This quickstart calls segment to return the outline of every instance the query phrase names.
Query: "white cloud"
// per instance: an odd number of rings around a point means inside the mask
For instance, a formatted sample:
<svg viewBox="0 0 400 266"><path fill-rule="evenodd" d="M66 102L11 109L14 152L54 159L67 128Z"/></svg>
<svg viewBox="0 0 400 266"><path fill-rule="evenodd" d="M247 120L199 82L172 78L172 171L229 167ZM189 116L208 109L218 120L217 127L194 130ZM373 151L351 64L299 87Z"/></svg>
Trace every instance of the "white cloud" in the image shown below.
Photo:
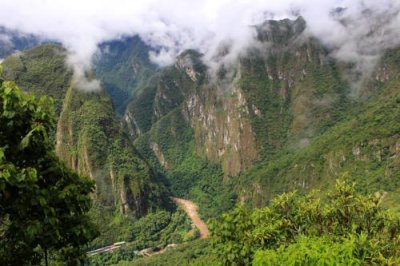
<svg viewBox="0 0 400 266"><path fill-rule="evenodd" d="M160 52L150 54L151 59L161 65L170 64L178 53L189 48L197 49L204 53L206 60L215 60L217 52L221 49L221 43L229 44L229 54L219 60L233 61L254 39L254 33L251 25L258 24L268 18L277 18L290 17L293 10L299 11L307 21L308 31L315 35L325 44L333 49L333 55L340 60L361 62L370 66L382 52L382 48L397 46L400 42L400 0L373 0L263 0L199 0L195 1L179 0L164 1L160 0L135 1L126 0L0 0L0 25L26 32L38 34L61 41L71 52L71 57L75 70L82 73L88 68L99 43L126 35L138 34L149 44L157 47ZM347 10L340 16L332 17L330 13L334 7L343 6ZM369 8L373 13L365 12Z"/></svg>
<svg viewBox="0 0 400 266"><path fill-rule="evenodd" d="M1 45L5 45L9 46L12 45L11 39L9 35L1 33L0 34L0 41Z"/></svg>

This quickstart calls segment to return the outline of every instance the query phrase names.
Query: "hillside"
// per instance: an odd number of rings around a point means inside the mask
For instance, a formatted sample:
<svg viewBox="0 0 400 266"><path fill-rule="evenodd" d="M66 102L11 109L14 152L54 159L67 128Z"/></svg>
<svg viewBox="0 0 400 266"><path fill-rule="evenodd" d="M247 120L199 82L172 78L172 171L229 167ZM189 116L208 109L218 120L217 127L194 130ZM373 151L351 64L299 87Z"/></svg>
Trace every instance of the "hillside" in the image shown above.
<svg viewBox="0 0 400 266"><path fill-rule="evenodd" d="M135 145L152 166L164 173L170 183L173 194L199 202L201 213L206 216L231 208L237 195L241 200L257 205L265 204L275 194L294 189L329 188L329 183L346 174L367 187L366 191L380 189L396 191L397 170L383 170L398 165L397 148L398 136L396 104L398 56L397 49L388 52L369 79L362 81L361 94L354 96L353 80L348 75L353 66L333 60L328 50L317 40L304 34L305 22L300 18L295 21L288 20L267 22L258 28L259 40L264 45L249 49L236 65L228 67L222 66L216 80L202 62L202 55L194 51L186 51L178 57L175 65L166 68L152 78L149 86L143 88L128 105L124 117L128 131L135 140ZM372 124L386 131L386 135L379 133ZM368 152L368 159L360 155L353 154ZM377 181L383 179L391 181L386 185ZM388 155L379 157L371 154L384 154L386 149ZM386 118L374 122L378 115Z"/></svg>
<svg viewBox="0 0 400 266"><path fill-rule="evenodd" d="M65 65L65 49L54 45L39 46L8 58L3 63L5 79L13 80L25 90L41 95L45 94L54 97L58 119L57 128L53 135L57 155L71 169L82 175L89 177L96 182L96 191L95 200L96 210L104 217L108 217L104 223L98 223L102 227L106 227L110 224L113 217L122 216L142 217L149 212L165 208L168 204L168 191L163 183L132 145L129 138L125 133L118 120L109 97L104 91L92 93L85 93L75 87L72 78L71 72ZM119 240L119 235L110 237Z"/></svg>
<svg viewBox="0 0 400 266"><path fill-rule="evenodd" d="M175 207L170 200L171 196L193 201L199 208L200 216L206 221L227 212L223 217L239 216L238 221L247 216L233 206L240 204L253 208L269 206L279 194L296 190L302 196L317 188L322 202L332 190L337 179L356 182L359 196L384 190L384 206L399 211L400 170L400 49L388 49L367 78L357 72L356 64L339 61L331 56L331 51L306 30L306 22L300 17L295 20L266 21L255 27L258 39L231 64L219 64L217 68L211 67L205 56L196 50L186 50L177 57L175 63L166 67L159 67L150 62L149 53L153 49L144 43L138 36L102 43L94 61L93 71L87 73L88 79L100 79L103 89L98 92L88 92L76 86L71 69L65 64L67 51L59 45L42 45L8 57L2 63L5 79L14 81L27 92L54 97L58 124L53 136L57 155L70 169L95 181L96 187L92 217L101 229L102 236L93 243L93 248L124 240L129 243L114 255L106 254L92 259L90 263L116 263L124 259L137 259L137 251L150 248L160 251L169 244L190 242L199 235L181 209ZM160 262L169 257L171 262L190 263L190 257L200 264L217 260L207 239L180 246L157 257L136 260L144 265ZM330 245L332 239L313 239L316 244ZM218 235L218 225L212 231L211 236ZM259 209L247 212L258 216Z"/></svg>
<svg viewBox="0 0 400 266"><path fill-rule="evenodd" d="M128 103L141 88L146 85L150 78L157 71L157 66L150 62L148 54L152 49L148 46L137 36L133 37L127 37L120 40L105 42L99 45L99 50L94 62L93 70L96 75L102 82L105 89L110 96L116 109L119 114L123 113Z"/></svg>
<svg viewBox="0 0 400 266"><path fill-rule="evenodd" d="M400 119L399 104L399 78L398 71L400 56L399 50L395 49L387 52L378 68L372 75L376 79L366 82L365 86L371 88L375 91L374 96L364 101L358 101L356 106L344 114L344 118L315 139L306 147L294 150L290 147L284 149L271 161L261 163L256 167L241 176L250 185L243 191L243 195L248 195L252 202L263 205L274 195L283 191L300 190L309 190L317 187L323 190L329 190L336 178L344 177L357 182L363 192L388 191L388 205L398 208L397 197L399 186L399 173L400 162L399 158L400 130L399 123Z"/></svg>

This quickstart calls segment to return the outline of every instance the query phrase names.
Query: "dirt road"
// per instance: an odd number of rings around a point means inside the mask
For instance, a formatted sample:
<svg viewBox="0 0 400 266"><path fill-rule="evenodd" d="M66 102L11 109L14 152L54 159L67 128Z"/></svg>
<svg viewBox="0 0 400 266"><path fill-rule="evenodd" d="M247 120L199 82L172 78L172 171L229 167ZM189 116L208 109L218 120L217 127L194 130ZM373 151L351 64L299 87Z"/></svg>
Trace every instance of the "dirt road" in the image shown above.
<svg viewBox="0 0 400 266"><path fill-rule="evenodd" d="M171 197L171 198L175 203L180 205L188 215L192 222L198 229L200 233L200 238L206 238L210 235L206 224L199 216L198 211L198 206L194 203L188 200L183 199L179 198ZM117 249L118 249L126 244L125 242L118 242L118 243L87 252L88 256L91 256L106 252L112 252ZM165 248L156 252L154 252L152 248L148 248L140 251L138 251L139 255L146 257L160 254L164 252L168 249L173 248L177 245L171 244Z"/></svg>
<svg viewBox="0 0 400 266"><path fill-rule="evenodd" d="M193 223L198 229L200 233L200 238L207 238L209 234L209 232L206 223L199 217L198 210L198 206L194 203L190 201L184 199L172 197L172 200L176 203L180 205L184 210L192 221Z"/></svg>

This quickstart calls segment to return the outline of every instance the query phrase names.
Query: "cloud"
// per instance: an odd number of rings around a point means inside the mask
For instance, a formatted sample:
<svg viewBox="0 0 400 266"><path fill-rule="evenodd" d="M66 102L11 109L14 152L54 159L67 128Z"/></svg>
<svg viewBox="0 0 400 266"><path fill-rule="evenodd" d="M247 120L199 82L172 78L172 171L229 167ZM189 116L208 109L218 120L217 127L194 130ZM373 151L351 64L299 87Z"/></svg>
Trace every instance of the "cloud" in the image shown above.
<svg viewBox="0 0 400 266"><path fill-rule="evenodd" d="M0 44L3 45L8 46L12 46L11 37L9 35L2 33L0 33Z"/></svg>
<svg viewBox="0 0 400 266"><path fill-rule="evenodd" d="M354 63L354 67L351 74L354 88L353 93L358 94L363 81L365 78L370 76L384 51L389 48L394 48L400 46L400 1L384 0L379 1L365 0L360 1L348 0L338 2L336 10L334 12L331 5L327 5L322 1L316 5L303 8L302 13L306 19L308 31L313 35L320 39L324 45L330 49L332 56L340 61Z"/></svg>
<svg viewBox="0 0 400 266"><path fill-rule="evenodd" d="M357 64L361 72L370 71L384 49L397 46L400 42L400 4L399 0L383 0L379 1L365 0L283 0L279 1L255 0L199 0L195 1L179 0L164 1L160 0L135 1L129 0L57 0L0 0L0 25L25 32L37 34L62 42L71 53L69 61L74 67L77 76L83 79L99 43L127 35L139 35L146 43L158 49L150 54L150 59L162 66L173 63L177 54L186 49L196 49L205 54L204 58L209 64L234 61L254 40L254 25L262 22L266 19L292 17L294 13L302 14L308 24L307 31L319 39L332 50L332 55L340 60ZM331 12L336 7L342 7L341 12ZM226 48L230 51L221 56L221 50ZM93 90L97 86L91 86Z"/></svg>

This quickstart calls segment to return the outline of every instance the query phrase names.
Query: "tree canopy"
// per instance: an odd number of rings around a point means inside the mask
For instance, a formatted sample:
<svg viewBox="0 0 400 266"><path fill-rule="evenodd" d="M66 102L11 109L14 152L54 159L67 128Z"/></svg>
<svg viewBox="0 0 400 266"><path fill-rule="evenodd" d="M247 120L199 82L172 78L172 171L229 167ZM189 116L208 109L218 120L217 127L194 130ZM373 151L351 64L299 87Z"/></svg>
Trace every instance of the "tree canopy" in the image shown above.
<svg viewBox="0 0 400 266"><path fill-rule="evenodd" d="M0 80L0 265L14 265L37 264L47 259L47 253L52 259L76 265L84 256L82 246L94 238L98 234L87 214L92 202L90 194L94 188L94 184L91 180L79 176L68 169L57 159L54 150L54 143L49 137L54 131L55 119L52 100L46 96L38 99L33 95L24 93L14 82L7 82Z"/></svg>
<svg viewBox="0 0 400 266"><path fill-rule="evenodd" d="M400 261L400 219L398 215L382 207L381 203L385 193L376 193L370 196L365 196L356 192L355 185L342 181L338 181L336 187L327 197L322 199L314 193L305 196L301 196L293 192L283 194L272 200L269 206L259 209L249 210L242 206L235 209L229 213L222 215L218 222L214 221L211 227L215 248L222 261L227 265L372 265L398 265Z"/></svg>

